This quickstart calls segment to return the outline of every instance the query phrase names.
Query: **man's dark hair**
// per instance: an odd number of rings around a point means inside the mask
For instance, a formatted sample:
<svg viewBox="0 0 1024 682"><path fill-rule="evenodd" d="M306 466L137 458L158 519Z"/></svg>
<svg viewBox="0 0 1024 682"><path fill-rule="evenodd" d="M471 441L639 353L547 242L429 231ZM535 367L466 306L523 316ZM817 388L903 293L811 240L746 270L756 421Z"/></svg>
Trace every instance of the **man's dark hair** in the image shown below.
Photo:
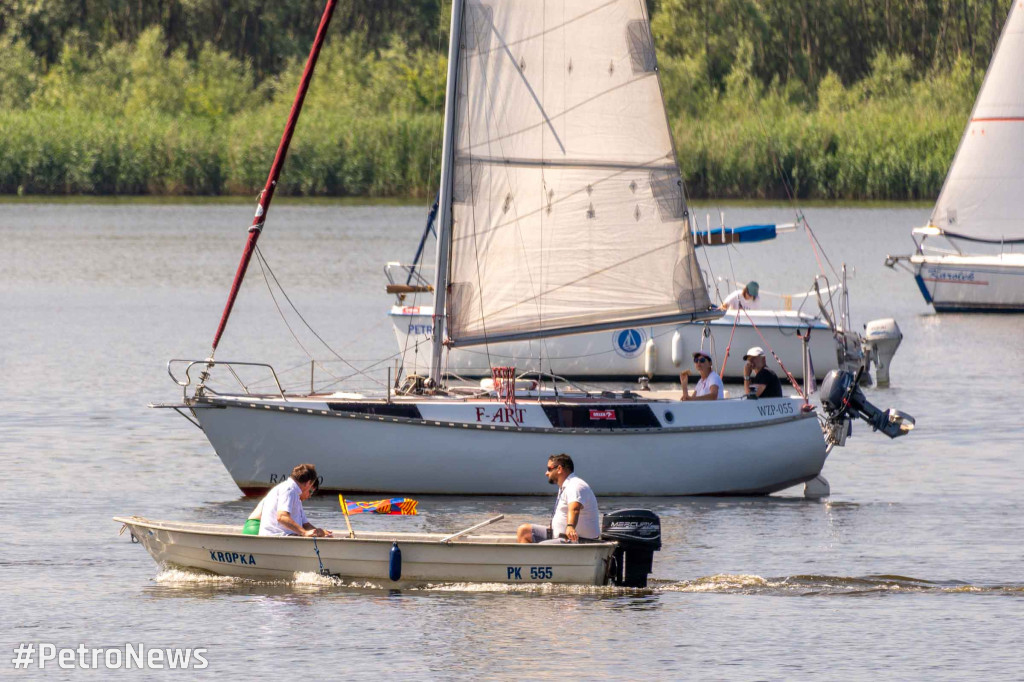
<svg viewBox="0 0 1024 682"><path fill-rule="evenodd" d="M318 475L314 465L312 464L305 463L295 466L291 473L291 478L300 484L312 481L315 483L318 481Z"/></svg>
<svg viewBox="0 0 1024 682"><path fill-rule="evenodd" d="M551 455L549 458L549 463L556 467L560 465L567 471L570 473L574 473L574 466L573 461L569 455L564 453Z"/></svg>

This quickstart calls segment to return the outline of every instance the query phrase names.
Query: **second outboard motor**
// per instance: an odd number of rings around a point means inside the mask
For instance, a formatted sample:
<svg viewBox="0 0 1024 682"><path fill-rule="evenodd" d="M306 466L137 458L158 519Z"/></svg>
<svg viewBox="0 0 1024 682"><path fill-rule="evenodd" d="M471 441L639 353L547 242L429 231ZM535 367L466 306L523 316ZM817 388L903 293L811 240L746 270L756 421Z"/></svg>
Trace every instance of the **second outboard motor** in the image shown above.
<svg viewBox="0 0 1024 682"><path fill-rule="evenodd" d="M601 541L614 542L618 545L612 557L614 563L611 569L611 581L614 585L629 587L647 587L647 576L652 572L653 554L662 548L660 519L655 513L645 509L623 509L604 514L602 521Z"/></svg>
<svg viewBox="0 0 1024 682"><path fill-rule="evenodd" d="M915 420L911 416L892 408L883 412L867 401L858 384L860 372L855 376L851 371L833 370L827 374L820 387L821 402L829 424L833 426L840 426L852 415L859 417L871 425L873 430L879 430L891 438L904 435L914 428Z"/></svg>
<svg viewBox="0 0 1024 682"><path fill-rule="evenodd" d="M864 326L865 332L862 346L865 356L865 364L869 361L873 361L875 365L875 377L877 386L889 386L889 369L892 360L902 340L903 336L895 320L891 318L870 321Z"/></svg>

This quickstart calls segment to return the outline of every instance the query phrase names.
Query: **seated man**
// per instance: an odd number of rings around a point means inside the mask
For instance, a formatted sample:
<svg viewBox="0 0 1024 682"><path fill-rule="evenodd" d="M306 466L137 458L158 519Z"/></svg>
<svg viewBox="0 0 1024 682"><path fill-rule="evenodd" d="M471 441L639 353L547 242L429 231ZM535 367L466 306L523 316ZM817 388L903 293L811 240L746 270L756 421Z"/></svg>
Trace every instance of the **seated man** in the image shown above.
<svg viewBox="0 0 1024 682"><path fill-rule="evenodd" d="M720 309L725 310L736 310L740 309L755 310L759 307L760 300L758 298L759 286L756 281L750 281L743 288L735 291L730 294L724 299Z"/></svg>
<svg viewBox="0 0 1024 682"><path fill-rule="evenodd" d="M262 508L260 517L259 536L269 536L298 535L309 537L332 537L331 532L315 527L308 521L302 506L302 501L308 499L318 486L318 477L315 467L311 464L300 464L294 468L289 478L272 489L260 504Z"/></svg>
<svg viewBox="0 0 1024 682"><path fill-rule="evenodd" d="M782 397L782 389L780 381L774 372L766 367L766 358L764 350L760 347L751 347L744 356L746 363L743 369L744 392L749 396L754 395L759 398Z"/></svg>
<svg viewBox="0 0 1024 682"><path fill-rule="evenodd" d="M600 523L596 497L587 483L574 474L574 463L568 454L555 454L548 459L546 476L550 484L560 486L554 512L549 527L533 524L523 524L517 530L517 539L519 543L550 542L578 542L597 541L600 536Z"/></svg>

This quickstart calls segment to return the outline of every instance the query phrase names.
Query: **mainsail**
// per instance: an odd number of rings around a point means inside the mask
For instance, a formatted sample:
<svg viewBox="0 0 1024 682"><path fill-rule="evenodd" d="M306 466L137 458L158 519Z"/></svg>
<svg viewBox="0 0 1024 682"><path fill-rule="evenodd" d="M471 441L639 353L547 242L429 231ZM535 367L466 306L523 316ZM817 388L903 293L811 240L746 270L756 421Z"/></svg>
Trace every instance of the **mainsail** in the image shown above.
<svg viewBox="0 0 1024 682"><path fill-rule="evenodd" d="M448 344L459 345L587 330L698 319L708 315L710 300L695 257L684 194L657 73L653 43L643 0L551 0L527 3L515 0L465 1L458 47L458 85L450 166L451 245L446 314Z"/></svg>
<svg viewBox="0 0 1024 682"><path fill-rule="evenodd" d="M995 243L1024 242L1024 216L1020 203L1024 190L1024 12L1016 0L1012 6L961 142L931 217L931 224L948 236Z"/></svg>

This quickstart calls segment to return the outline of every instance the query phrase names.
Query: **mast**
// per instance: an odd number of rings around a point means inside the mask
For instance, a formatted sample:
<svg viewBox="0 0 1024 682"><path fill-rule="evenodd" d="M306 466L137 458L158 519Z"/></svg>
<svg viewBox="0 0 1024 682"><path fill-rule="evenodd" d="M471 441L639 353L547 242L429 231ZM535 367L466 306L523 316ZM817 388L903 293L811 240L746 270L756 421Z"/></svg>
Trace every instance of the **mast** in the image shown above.
<svg viewBox="0 0 1024 682"><path fill-rule="evenodd" d="M210 359L212 360L230 315L240 287L263 227L266 217L303 103L337 0L328 0L312 47L280 142L264 188L260 194L254 219L248 231L248 239L235 275L225 307L213 341Z"/></svg>
<svg viewBox="0 0 1024 682"><path fill-rule="evenodd" d="M430 378L436 386L440 384L442 356L446 331L446 298L449 272L452 225L452 195L454 132L458 90L457 80L464 4L463 0L453 0L451 14L450 37L447 78L439 196L439 219L437 225L437 236L435 290L432 339L433 343L430 371Z"/></svg>

